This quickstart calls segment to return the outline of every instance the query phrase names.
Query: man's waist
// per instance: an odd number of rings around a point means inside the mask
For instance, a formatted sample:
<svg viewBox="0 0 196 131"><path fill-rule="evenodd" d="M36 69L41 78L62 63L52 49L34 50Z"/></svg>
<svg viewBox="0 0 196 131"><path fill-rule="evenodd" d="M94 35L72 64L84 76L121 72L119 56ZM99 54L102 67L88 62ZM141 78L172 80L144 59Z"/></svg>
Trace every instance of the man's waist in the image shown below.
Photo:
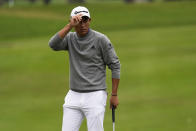
<svg viewBox="0 0 196 131"><path fill-rule="evenodd" d="M103 90L106 91L106 89L101 89L89 90L82 90L74 89L70 89L73 91L81 93L87 93L92 92L99 91Z"/></svg>

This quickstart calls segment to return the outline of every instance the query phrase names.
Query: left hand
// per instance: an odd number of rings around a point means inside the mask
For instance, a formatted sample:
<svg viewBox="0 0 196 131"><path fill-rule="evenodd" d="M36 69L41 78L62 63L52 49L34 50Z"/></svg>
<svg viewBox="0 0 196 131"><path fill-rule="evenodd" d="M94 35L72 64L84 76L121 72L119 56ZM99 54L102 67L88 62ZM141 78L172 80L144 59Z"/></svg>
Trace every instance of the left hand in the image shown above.
<svg viewBox="0 0 196 131"><path fill-rule="evenodd" d="M118 98L118 96L111 96L110 99L110 108L111 110L113 105L115 107L116 109L119 103Z"/></svg>

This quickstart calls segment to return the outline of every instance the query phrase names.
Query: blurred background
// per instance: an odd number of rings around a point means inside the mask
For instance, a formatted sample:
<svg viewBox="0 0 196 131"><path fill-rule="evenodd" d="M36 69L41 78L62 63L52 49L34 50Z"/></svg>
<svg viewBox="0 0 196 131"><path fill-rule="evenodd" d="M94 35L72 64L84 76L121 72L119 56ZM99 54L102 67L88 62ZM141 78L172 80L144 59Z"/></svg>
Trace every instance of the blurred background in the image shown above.
<svg viewBox="0 0 196 131"><path fill-rule="evenodd" d="M69 89L69 64L68 53L63 51L57 52L52 51L48 46L48 42L51 37L68 23L70 13L73 8L79 5L86 6L90 11L92 19L91 24L91 28L105 34L109 37L113 44L121 62L121 79L119 89L119 96L120 104L116 112L116 131L196 131L196 37L196 0L0 0L0 131L61 131L64 97ZM105 131L112 131L111 109L109 111L109 99L108 99L104 124ZM107 68L107 80L108 92L110 95L111 89L111 72ZM85 120L81 127L80 131L87 131Z"/></svg>

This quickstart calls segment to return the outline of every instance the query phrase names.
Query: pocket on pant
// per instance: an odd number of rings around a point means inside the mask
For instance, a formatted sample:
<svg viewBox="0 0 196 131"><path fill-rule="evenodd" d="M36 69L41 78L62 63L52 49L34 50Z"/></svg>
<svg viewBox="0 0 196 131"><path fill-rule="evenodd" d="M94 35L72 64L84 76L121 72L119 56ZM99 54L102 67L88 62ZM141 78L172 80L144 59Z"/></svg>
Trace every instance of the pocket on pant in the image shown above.
<svg viewBox="0 0 196 131"><path fill-rule="evenodd" d="M64 99L64 105L62 106L68 105L66 104L70 103L70 98L71 100L70 96L71 98L70 93L70 92L69 90Z"/></svg>
<svg viewBox="0 0 196 131"><path fill-rule="evenodd" d="M107 98L107 92L106 91L102 91L102 95L101 98L102 96L101 103L105 106L106 106Z"/></svg>

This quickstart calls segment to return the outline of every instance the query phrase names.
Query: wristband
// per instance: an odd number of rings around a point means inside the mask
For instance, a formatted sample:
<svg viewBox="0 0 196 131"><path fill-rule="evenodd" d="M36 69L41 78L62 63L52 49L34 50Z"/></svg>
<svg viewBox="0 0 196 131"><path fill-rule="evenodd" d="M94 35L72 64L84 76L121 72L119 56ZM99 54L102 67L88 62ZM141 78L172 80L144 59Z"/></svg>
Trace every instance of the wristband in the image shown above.
<svg viewBox="0 0 196 131"><path fill-rule="evenodd" d="M117 94L110 94L113 96L117 96Z"/></svg>

